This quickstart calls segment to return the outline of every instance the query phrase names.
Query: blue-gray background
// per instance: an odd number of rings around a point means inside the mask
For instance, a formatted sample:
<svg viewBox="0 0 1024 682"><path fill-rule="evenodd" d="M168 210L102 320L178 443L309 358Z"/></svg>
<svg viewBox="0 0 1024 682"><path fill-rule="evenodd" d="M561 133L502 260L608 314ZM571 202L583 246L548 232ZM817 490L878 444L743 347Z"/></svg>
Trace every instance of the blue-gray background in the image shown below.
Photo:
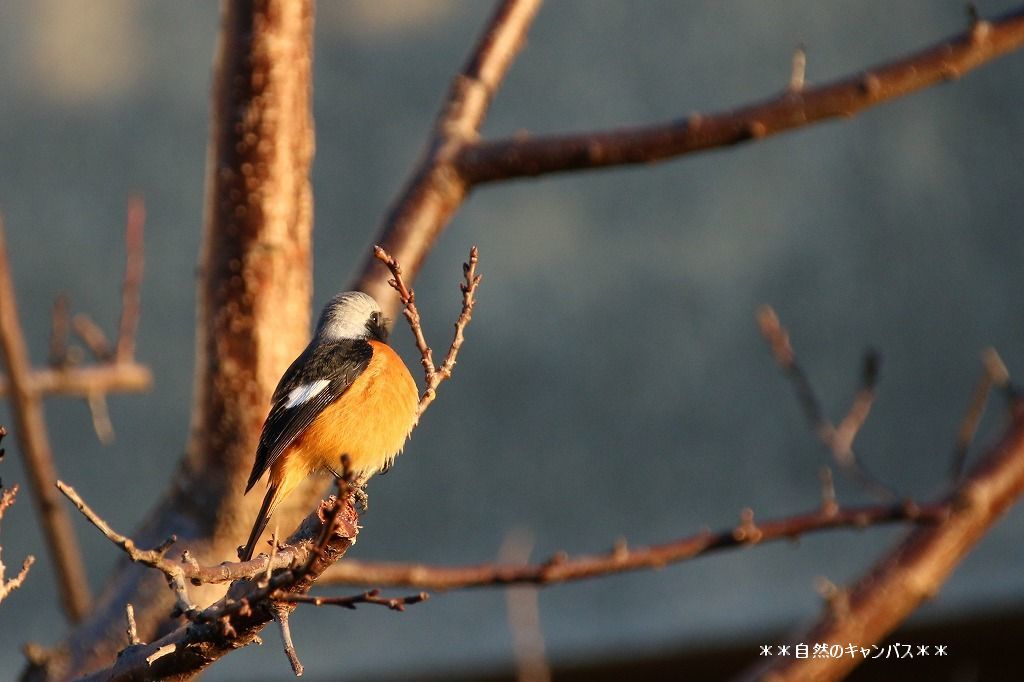
<svg viewBox="0 0 1024 682"><path fill-rule="evenodd" d="M355 557L453 563L492 560L509 529L526 527L536 539L535 555L603 550L621 535L635 545L732 524L746 505L765 518L811 508L818 502L817 470L825 460L756 331L752 313L762 302L776 305L833 417L845 410L867 344L884 352L881 395L857 445L870 465L907 495L927 497L945 484L953 438L987 345L999 347L1012 370L1024 368L1018 291L1024 290L1023 54L937 87L862 114L753 144L660 165L490 186L473 195L435 250L417 284L429 336L442 344L457 309L459 264L471 242L480 245L485 282L458 368L392 474L377 480ZM116 527L127 531L139 524L173 470L186 439L192 388L195 268L201 224L210 67L218 19L214 3L48 0L0 4L0 195L26 328L37 363L45 361L49 305L60 291L111 330L117 320L125 197L140 191L148 202L147 267L138 354L156 373L156 389L148 395L111 398L116 444L99 446L82 402L49 401L47 414L60 471ZM965 27L961 2L584 2L556 1L543 8L483 130L490 135L637 124L739 105L777 92L787 82L792 49L807 46L809 82L822 82L916 49ZM316 31L316 307L349 280L384 212L418 154L442 95L491 8L485 2L371 0L320 5ZM818 612L815 577L848 582L903 531L885 528L861 534L843 532L723 555L661 570L547 589L540 596L543 629L552 658L633 654L794 625ZM444 594L407 612L306 610L293 623L299 651L311 675L381 676L501 665L512 657L501 591ZM3 521L4 560L12 567L29 551L44 559L0 611L0 677L9 678L20 666L19 641L54 642L63 628L27 493ZM1018 509L994 530L919 618L1022 602L1024 515ZM210 672L209 679L285 678L289 673L274 632L264 646L234 653ZM98 584L119 554L77 519L93 582ZM25 481L14 445L1 471L5 482ZM414 362L408 331L400 329L395 344ZM841 500L858 500L858 490L841 483ZM982 12L999 12L1007 3L981 2Z"/></svg>

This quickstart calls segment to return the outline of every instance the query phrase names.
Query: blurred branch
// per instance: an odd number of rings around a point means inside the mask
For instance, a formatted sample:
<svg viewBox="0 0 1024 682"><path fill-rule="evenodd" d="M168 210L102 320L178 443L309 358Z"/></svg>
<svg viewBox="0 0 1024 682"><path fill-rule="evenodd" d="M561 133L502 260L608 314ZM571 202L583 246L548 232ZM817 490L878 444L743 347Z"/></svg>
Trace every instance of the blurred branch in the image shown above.
<svg viewBox="0 0 1024 682"><path fill-rule="evenodd" d="M870 68L831 83L815 87L803 86L803 62L795 58L791 86L774 98L726 112L707 114L641 127L533 137L525 135L465 145L454 163L460 177L468 185L553 173L659 161L690 153L756 140L821 121L839 117L848 118L862 110L960 76L992 60L1024 46L1024 10L1019 9L994 21L974 21L968 30L907 57Z"/></svg>
<svg viewBox="0 0 1024 682"><path fill-rule="evenodd" d="M33 386L31 365L17 309L17 301L7 253L5 230L0 218L0 341L7 367L11 408L15 423L15 433L22 453L34 503L54 567L62 606L67 617L72 621L78 621L88 612L91 600L81 553L68 516L53 487L57 477L43 412L42 396Z"/></svg>
<svg viewBox="0 0 1024 682"><path fill-rule="evenodd" d="M130 362L134 356L135 342L141 307L140 293L144 262L144 245L143 236L146 212L144 203L141 197L135 196L129 200L125 232L126 260L122 288L122 307L115 353L115 357L118 362Z"/></svg>
<svg viewBox="0 0 1024 682"><path fill-rule="evenodd" d="M321 577L319 584L369 585L440 590L519 584L548 585L645 569L656 569L722 550L780 540L790 540L810 533L841 528L861 528L893 522L910 522L928 525L943 523L951 510L943 504L915 505L905 504L823 509L780 519L754 523L752 511L746 510L739 526L714 532L707 531L661 544L632 549L622 542L605 554L572 557L561 551L543 562L535 564L485 564L447 567L418 564L347 560L332 567Z"/></svg>
<svg viewBox="0 0 1024 682"><path fill-rule="evenodd" d="M990 393L993 387L1006 388L1009 384L1009 372L996 350L988 347L982 355L983 370L957 433L952 463L952 474L954 479L960 478L963 473L969 449L981 420Z"/></svg>
<svg viewBox="0 0 1024 682"><path fill-rule="evenodd" d="M850 587L842 591L843 609L827 609L815 624L795 638L796 643L855 643L864 648L881 641L924 601L934 597L954 569L991 527L1024 492L1024 401L1015 400L1011 406L1011 423L999 442L991 448L969 475L947 495L941 505L948 513L948 518L932 526L921 526L875 563L874 567ZM860 660L851 656L826 659L814 658L802 659L774 658L763 667L750 671L750 679L795 680L830 680L843 678Z"/></svg>
<svg viewBox="0 0 1024 682"><path fill-rule="evenodd" d="M804 370L798 362L787 331L782 325L775 311L769 306L763 306L756 312L760 330L768 343L777 363L790 381L812 431L831 453L835 462L843 472L859 483L869 492L881 500L892 500L897 498L895 492L867 470L855 453L852 446L857 433L866 419L874 399L874 387L877 380L879 358L876 352L868 351L865 356L862 373L862 383L848 412L837 428L825 415L820 402Z"/></svg>
<svg viewBox="0 0 1024 682"><path fill-rule="evenodd" d="M505 589L506 618L512 640L517 682L551 682L551 667L546 654L546 648L541 622L539 604L539 590L534 586L511 586ZM524 564L528 562L534 545L533 535L526 528L516 528L507 534L498 552L498 564Z"/></svg>

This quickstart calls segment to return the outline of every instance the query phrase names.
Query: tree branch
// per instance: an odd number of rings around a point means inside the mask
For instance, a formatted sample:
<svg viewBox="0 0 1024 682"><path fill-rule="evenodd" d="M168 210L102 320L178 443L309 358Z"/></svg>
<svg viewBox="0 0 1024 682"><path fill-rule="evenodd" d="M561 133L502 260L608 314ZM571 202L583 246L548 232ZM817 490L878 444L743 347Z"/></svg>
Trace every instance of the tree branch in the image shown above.
<svg viewBox="0 0 1024 682"><path fill-rule="evenodd" d="M1019 9L993 21L976 21L968 30L907 57L872 67L834 82L811 88L789 88L776 97L730 111L702 115L646 126L570 134L531 137L518 134L510 138L464 145L454 164L462 182L472 185L520 177L633 164L646 164L691 153L756 140L837 117L848 118L862 110L960 76L988 62L1024 46L1024 10Z"/></svg>
<svg viewBox="0 0 1024 682"><path fill-rule="evenodd" d="M869 413L874 397L874 391L880 359L874 351L866 353L862 374L862 384L849 411L837 427L826 416L819 400L791 345L789 335L773 309L766 305L757 310L757 318L761 332L768 343L776 361L791 383L811 430L832 455L839 468L877 498L883 500L895 500L897 496L894 491L871 473L858 458L852 447L856 435Z"/></svg>
<svg viewBox="0 0 1024 682"><path fill-rule="evenodd" d="M455 161L465 145L475 142L491 102L514 58L524 44L526 35L540 5L540 0L501 0L462 69L454 78L433 127L424 155L391 208L375 242L401 262L410 281L414 280L426 256L468 192L468 185L455 169ZM366 259L351 287L373 295L387 311L395 311L397 301L387 284L386 272L372 253Z"/></svg>
<svg viewBox="0 0 1024 682"><path fill-rule="evenodd" d="M79 546L65 508L60 503L53 486L57 476L45 421L41 396L31 383L32 369L17 309L17 301L7 253L4 226L0 218L0 341L5 359L11 391L11 406L15 424L15 434L21 447L32 496L56 575L62 607L70 621L79 621L89 610L91 598Z"/></svg>
<svg viewBox="0 0 1024 682"><path fill-rule="evenodd" d="M951 510L943 504L918 505L907 503L894 505L824 509L754 524L752 512L747 509L739 526L714 532L704 532L648 547L630 548L623 543L604 554L571 557L563 551L538 564L486 564L446 567L417 564L347 560L334 565L321 578L318 584L368 585L443 590L518 584L549 585L637 570L661 568L669 564L690 560L709 553L749 545L796 538L809 533L841 528L863 528L874 525L897 522L910 522L928 525L943 523Z"/></svg>
<svg viewBox="0 0 1024 682"><path fill-rule="evenodd" d="M924 601L934 597L954 569L991 527L1024 492L1024 401L1016 400L1011 407L1011 424L1001 439L963 481L941 503L950 512L947 520L933 526L919 528L876 562L873 568L843 593L844 608L826 610L817 622L793 641L807 643L855 643L863 647L881 641ZM825 659L802 659L776 658L764 666L750 671L749 679L796 680L829 680L842 678L859 662L853 656Z"/></svg>
<svg viewBox="0 0 1024 682"><path fill-rule="evenodd" d="M407 278L413 280L428 253L474 185L529 176L630 164L646 164L690 153L755 140L831 118L851 116L864 109L962 75L1024 45L1024 8L992 21L974 20L969 30L919 52L818 87L791 87L801 66L795 65L791 86L775 98L729 111L640 127L536 137L520 135L488 142L476 139L489 102L523 40L538 6L538 0L505 0L495 14L467 64L454 81L426 145L426 154L396 199L375 240L404 264ZM373 294L388 312L394 310L397 302L388 292L378 263L369 257L351 287ZM466 89L478 80L479 95L468 106Z"/></svg>
<svg viewBox="0 0 1024 682"><path fill-rule="evenodd" d="M323 507L309 515L286 542L300 559L291 567L274 572L270 577L262 580L241 579L232 583L227 595L202 611L189 614L189 622L151 643L130 647L122 651L111 666L81 678L81 682L147 679L183 679L200 672L225 655L254 642L261 630L271 621L280 617L282 607L293 608L293 595L304 595L327 567L342 557L355 540L358 532L358 519L350 497L339 502L337 497L326 501L326 517Z"/></svg>

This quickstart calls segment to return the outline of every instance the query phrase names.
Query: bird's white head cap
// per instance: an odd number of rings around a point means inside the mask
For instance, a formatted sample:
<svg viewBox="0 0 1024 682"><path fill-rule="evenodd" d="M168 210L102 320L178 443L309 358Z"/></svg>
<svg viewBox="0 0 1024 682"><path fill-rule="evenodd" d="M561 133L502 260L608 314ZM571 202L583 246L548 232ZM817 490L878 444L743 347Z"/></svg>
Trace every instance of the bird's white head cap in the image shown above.
<svg viewBox="0 0 1024 682"><path fill-rule="evenodd" d="M337 294L324 307L317 325L315 335L316 339L321 342L349 339L365 339L376 335L374 329L383 329L383 318L380 307L374 298L362 292L350 291Z"/></svg>

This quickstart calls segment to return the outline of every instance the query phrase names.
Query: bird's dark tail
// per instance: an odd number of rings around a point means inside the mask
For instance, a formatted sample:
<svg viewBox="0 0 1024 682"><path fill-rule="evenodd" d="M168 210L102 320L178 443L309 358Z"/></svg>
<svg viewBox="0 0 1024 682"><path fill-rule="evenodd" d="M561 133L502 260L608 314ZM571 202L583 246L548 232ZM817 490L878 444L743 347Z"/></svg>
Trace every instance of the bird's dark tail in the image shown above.
<svg viewBox="0 0 1024 682"><path fill-rule="evenodd" d="M277 501L277 494L280 487L275 484L271 484L268 489L250 534L242 556L242 561L247 561L251 560L256 544L266 527Z"/></svg>

